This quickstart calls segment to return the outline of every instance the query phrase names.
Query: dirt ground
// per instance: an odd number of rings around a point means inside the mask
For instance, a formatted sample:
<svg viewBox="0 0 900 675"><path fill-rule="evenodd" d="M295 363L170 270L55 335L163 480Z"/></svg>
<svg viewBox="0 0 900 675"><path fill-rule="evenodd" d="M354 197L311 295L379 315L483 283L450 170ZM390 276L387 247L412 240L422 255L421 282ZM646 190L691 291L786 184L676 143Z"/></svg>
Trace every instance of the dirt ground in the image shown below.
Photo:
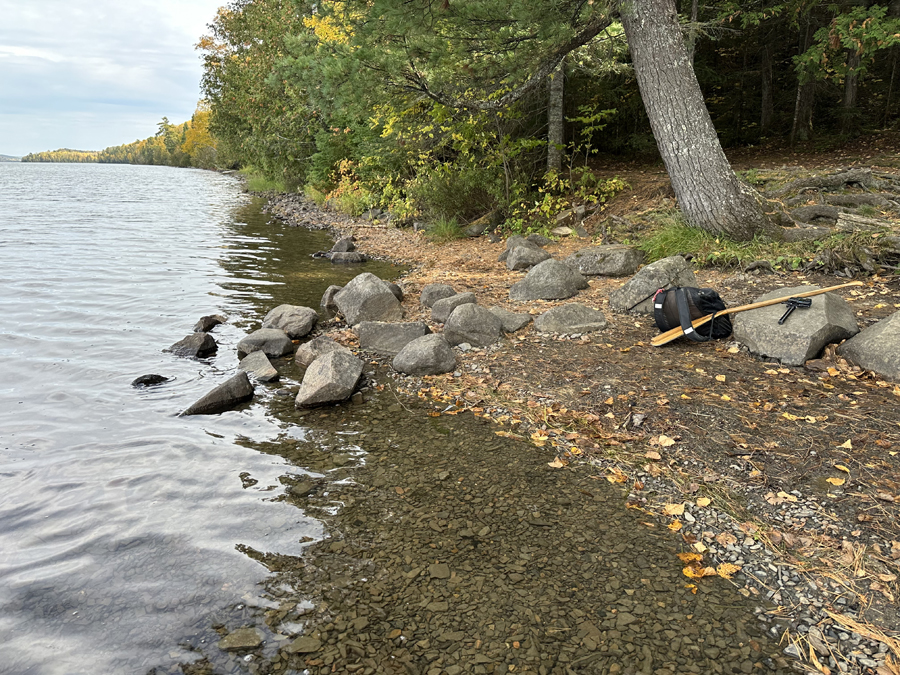
<svg viewBox="0 0 900 675"><path fill-rule="evenodd" d="M400 384L447 415L469 410L496 421L498 433L529 439L538 447L554 446L560 466L587 462L602 467L607 479L628 489L629 506L655 515L675 529L664 505L703 495L728 505L729 512L801 571L831 579L850 592L867 627L896 636L900 626L895 599L900 588L900 384L860 370L835 355L833 346L805 367L787 367L757 359L734 341L699 344L679 340L657 349L649 345L657 331L651 318L612 313L606 298L626 279L590 278L590 287L571 300L602 310L610 323L604 331L572 338L537 334L530 325L492 348L464 353L455 373ZM427 283L447 283L458 292L474 292L479 304L538 315L562 302L512 302L507 291L526 273L510 271L497 260L505 245L482 237L436 244L412 230L375 227L362 221L341 220L340 230L355 237L360 250L411 265L401 282L407 319L430 322L430 313L417 299ZM861 164L896 173L900 134L820 153L781 153L763 148L733 154L735 170L789 165L821 170ZM605 217L674 206L672 191L661 164L610 163L609 174L623 177L631 186L584 226L593 235ZM696 272L698 286L716 288L728 306L746 304L767 291L804 284L837 285L847 279L799 272L762 274L702 268ZM861 329L900 309L900 277L868 276L863 287L840 291L856 312ZM571 236L546 246L558 260L597 241ZM350 344L354 334L337 326L333 333Z"/></svg>

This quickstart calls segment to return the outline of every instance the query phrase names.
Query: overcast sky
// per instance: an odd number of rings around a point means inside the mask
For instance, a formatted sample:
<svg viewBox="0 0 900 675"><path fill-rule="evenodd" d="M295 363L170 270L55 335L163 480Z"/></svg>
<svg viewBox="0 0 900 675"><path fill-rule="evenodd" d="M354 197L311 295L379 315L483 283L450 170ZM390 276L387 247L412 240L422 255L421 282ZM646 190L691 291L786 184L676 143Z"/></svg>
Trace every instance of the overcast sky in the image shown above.
<svg viewBox="0 0 900 675"><path fill-rule="evenodd" d="M151 136L163 115L176 123L190 119L200 95L201 62L194 46L225 0L0 0L0 154L19 155L64 147L86 150L97 150Z"/></svg>

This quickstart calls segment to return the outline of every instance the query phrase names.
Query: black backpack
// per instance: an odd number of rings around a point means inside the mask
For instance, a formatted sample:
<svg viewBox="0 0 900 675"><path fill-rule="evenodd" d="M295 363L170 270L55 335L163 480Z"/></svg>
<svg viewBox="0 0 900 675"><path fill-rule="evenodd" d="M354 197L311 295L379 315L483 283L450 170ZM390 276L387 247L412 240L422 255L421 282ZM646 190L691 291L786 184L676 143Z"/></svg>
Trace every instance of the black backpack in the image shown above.
<svg viewBox="0 0 900 675"><path fill-rule="evenodd" d="M724 339L732 334L732 325L729 316L716 317L715 313L726 309L726 305L715 290L708 288L675 287L668 289L659 289L653 297L654 313L655 320L660 331L664 332L680 326L689 339L700 342L716 339ZM712 320L695 330L692 326L692 321L713 314Z"/></svg>

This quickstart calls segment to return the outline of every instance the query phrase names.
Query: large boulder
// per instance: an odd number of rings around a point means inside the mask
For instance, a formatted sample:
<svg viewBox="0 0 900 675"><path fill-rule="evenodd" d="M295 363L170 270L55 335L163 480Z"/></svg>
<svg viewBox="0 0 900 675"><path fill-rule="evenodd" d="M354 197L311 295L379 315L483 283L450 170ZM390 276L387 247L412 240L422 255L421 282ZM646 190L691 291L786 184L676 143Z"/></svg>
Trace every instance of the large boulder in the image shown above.
<svg viewBox="0 0 900 675"><path fill-rule="evenodd" d="M318 320L318 313L313 309L308 307L283 304L269 311L263 320L262 329L268 329L273 328L282 330L292 339L301 339L310 333Z"/></svg>
<svg viewBox="0 0 900 675"><path fill-rule="evenodd" d="M500 307L492 307L488 309L501 320L502 330L506 333L512 333L517 331L529 324L532 320L531 314L515 313Z"/></svg>
<svg viewBox="0 0 900 675"><path fill-rule="evenodd" d="M348 349L331 338L324 336L320 336L300 346L295 355L295 362L302 367L307 367L315 361L319 357L332 352L344 352L348 354L353 354Z"/></svg>
<svg viewBox="0 0 900 675"><path fill-rule="evenodd" d="M332 264L353 264L366 262L368 259L366 255L356 251L350 252L339 252L331 253L329 257Z"/></svg>
<svg viewBox="0 0 900 675"><path fill-rule="evenodd" d="M172 345L166 350L179 356L191 358L204 358L212 355L217 352L217 345L214 339L207 332L195 332Z"/></svg>
<svg viewBox="0 0 900 675"><path fill-rule="evenodd" d="M336 242L331 249L331 253L338 253L353 252L357 250L352 238L347 237L341 239Z"/></svg>
<svg viewBox="0 0 900 675"><path fill-rule="evenodd" d="M348 352L334 351L317 358L307 369L295 402L296 408L306 408L344 401L352 395L362 375L363 362Z"/></svg>
<svg viewBox="0 0 900 675"><path fill-rule="evenodd" d="M588 288L587 280L578 272L564 263L551 258L535 266L526 276L523 280L513 285L510 290L510 299L518 301L526 301L542 299L551 300L567 299L577 294L579 290Z"/></svg>
<svg viewBox="0 0 900 675"><path fill-rule="evenodd" d="M246 402L252 399L254 392L254 388L246 372L241 372L213 389L183 412L182 416L217 414L231 409L242 403Z"/></svg>
<svg viewBox="0 0 900 675"><path fill-rule="evenodd" d="M538 246L534 245L532 246L518 246L510 250L506 259L506 265L509 270L526 270L552 257L548 252Z"/></svg>
<svg viewBox="0 0 900 675"><path fill-rule="evenodd" d="M524 248L535 251L541 251L544 244L529 238L518 235L513 235L506 240L505 249L498 258L498 262L506 262L514 249L518 248ZM548 242L551 240L542 239Z"/></svg>
<svg viewBox="0 0 900 675"><path fill-rule="evenodd" d="M542 332L568 334L593 332L606 328L608 322L602 312L578 303L570 303L552 309L540 315L535 321L535 330Z"/></svg>
<svg viewBox="0 0 900 675"><path fill-rule="evenodd" d="M568 257L565 262L585 276L606 276L617 277L634 275L643 261L644 255L642 251L633 247L619 244L614 244L582 249Z"/></svg>
<svg viewBox="0 0 900 675"><path fill-rule="evenodd" d="M435 303L439 300L451 297L457 294L451 285L437 283L433 283L425 286L422 290L420 297L421 304L431 309Z"/></svg>
<svg viewBox="0 0 900 675"><path fill-rule="evenodd" d="M900 380L900 312L896 312L890 316L865 329L857 335L841 345L838 349L839 354L864 369L873 371L883 377L895 380Z"/></svg>
<svg viewBox="0 0 900 675"><path fill-rule="evenodd" d="M208 332L217 326L226 322L227 318L222 315L207 315L200 318L193 328L193 332Z"/></svg>
<svg viewBox="0 0 900 675"><path fill-rule="evenodd" d="M486 308L471 303L461 305L454 310L444 325L444 336L451 345L458 345L464 343L468 343L474 346L485 347L497 342L501 335L502 329L502 320Z"/></svg>
<svg viewBox="0 0 900 675"><path fill-rule="evenodd" d="M402 302L404 298L404 293L402 288L398 284L391 282L385 282L398 301Z"/></svg>
<svg viewBox="0 0 900 675"><path fill-rule="evenodd" d="M811 297L812 303L810 309L796 309L782 325L777 324L787 309L785 305L779 304L739 313L734 316L734 339L749 348L751 352L762 357L777 359L786 365L798 366L819 355L825 345L843 340L857 334L859 330L853 310L845 300L834 292ZM758 297L754 302L759 302L798 294L818 289L818 286L799 286L775 290Z"/></svg>
<svg viewBox="0 0 900 675"><path fill-rule="evenodd" d="M401 351L404 346L410 342L431 332L427 325L422 322L398 323L376 322L362 322L355 327L355 331L359 339L359 345L361 349L394 356Z"/></svg>
<svg viewBox="0 0 900 675"><path fill-rule="evenodd" d="M256 380L260 382L272 382L279 379L279 374L267 357L262 351L256 351L248 355L241 360L239 364L239 369L253 375Z"/></svg>
<svg viewBox="0 0 900 675"><path fill-rule="evenodd" d="M272 328L256 330L238 342L237 348L238 354L242 356L261 350L268 358L278 358L294 352L294 345L290 338L283 330Z"/></svg>
<svg viewBox="0 0 900 675"><path fill-rule="evenodd" d="M611 310L619 312L630 312L636 314L653 314L652 297L658 289L679 286L696 287L695 276L689 263L681 256L672 256L657 261L646 266L620 288L610 293L609 302Z"/></svg>
<svg viewBox="0 0 900 675"><path fill-rule="evenodd" d="M355 277L340 291L335 294L334 301L340 313L348 324L353 326L363 321L397 321L402 320L403 314L400 303L386 282L371 273L364 273Z"/></svg>
<svg viewBox="0 0 900 675"><path fill-rule="evenodd" d="M460 293L453 296L441 299L435 302L432 307L432 321L439 323L445 323L454 310L458 307L465 304L473 304L477 302L474 293L468 292L466 293Z"/></svg>
<svg viewBox="0 0 900 675"><path fill-rule="evenodd" d="M449 344L444 336L440 334L429 334L414 340L406 345L393 360L393 368L397 371L408 375L419 376L443 374L452 371L456 366L457 360Z"/></svg>

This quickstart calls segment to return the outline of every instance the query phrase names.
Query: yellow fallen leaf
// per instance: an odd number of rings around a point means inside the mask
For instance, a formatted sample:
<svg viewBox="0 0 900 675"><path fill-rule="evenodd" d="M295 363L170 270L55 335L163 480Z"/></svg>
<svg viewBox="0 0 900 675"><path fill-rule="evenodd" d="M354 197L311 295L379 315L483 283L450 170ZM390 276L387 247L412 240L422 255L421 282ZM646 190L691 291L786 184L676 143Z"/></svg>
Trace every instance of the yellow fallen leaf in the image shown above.
<svg viewBox="0 0 900 675"><path fill-rule="evenodd" d="M853 449L852 442L848 439L846 442L838 446L839 448L848 449Z"/></svg>
<svg viewBox="0 0 900 675"><path fill-rule="evenodd" d="M614 403L614 399L611 397L605 400L605 404L610 405L611 405Z"/></svg>
<svg viewBox="0 0 900 675"><path fill-rule="evenodd" d="M705 497L701 497L696 500L697 507L704 507L708 506L711 502L711 499Z"/></svg>
<svg viewBox="0 0 900 675"><path fill-rule="evenodd" d="M699 553L704 553L709 549L704 544L700 542L697 542L693 544L693 548Z"/></svg>
<svg viewBox="0 0 900 675"><path fill-rule="evenodd" d="M685 394L682 394L681 397L682 399L691 400L691 397Z"/></svg>
<svg viewBox="0 0 900 675"><path fill-rule="evenodd" d="M658 452L654 451L647 451L649 452L645 453L645 457L652 460L660 460L661 456Z"/></svg>
<svg viewBox="0 0 900 675"><path fill-rule="evenodd" d="M665 435L660 435L657 440L660 447L669 447L675 444L675 440Z"/></svg>
<svg viewBox="0 0 900 675"><path fill-rule="evenodd" d="M548 466L555 468L564 468L567 464L560 458L558 457L551 462L548 462Z"/></svg>
<svg viewBox="0 0 900 675"><path fill-rule="evenodd" d="M689 578L694 579L699 579L708 576L716 576L716 570L712 567L703 567L691 565L684 568L682 573Z"/></svg>
<svg viewBox="0 0 900 675"><path fill-rule="evenodd" d="M685 584L685 588L689 590L690 590L691 593L696 595L698 588L696 584Z"/></svg>
<svg viewBox="0 0 900 675"><path fill-rule="evenodd" d="M836 368L832 367L828 367L827 371L830 376L835 377L839 375L840 374L838 370Z"/></svg>
<svg viewBox="0 0 900 675"><path fill-rule="evenodd" d="M732 346L734 347L731 347L726 351L730 354L738 354L741 350L737 347Z"/></svg>
<svg viewBox="0 0 900 675"><path fill-rule="evenodd" d="M799 416L784 412L782 416L783 417L791 421L795 421L801 418Z"/></svg>
<svg viewBox="0 0 900 675"><path fill-rule="evenodd" d="M721 577L726 579L730 579L736 573L741 570L741 567L730 563L721 563L716 569L717 574Z"/></svg>
<svg viewBox="0 0 900 675"><path fill-rule="evenodd" d="M849 474L850 472L849 468L844 465L840 464L835 464L834 467Z"/></svg>
<svg viewBox="0 0 900 675"><path fill-rule="evenodd" d="M680 504L669 504L665 505L663 510L667 515L672 516L678 516L684 514L684 503Z"/></svg>
<svg viewBox="0 0 900 675"><path fill-rule="evenodd" d="M721 400L726 401L731 401L732 399L731 397L726 394L721 396Z"/></svg>
<svg viewBox="0 0 900 675"><path fill-rule="evenodd" d="M677 556L681 561L685 563L698 562L702 560L702 555L696 553L688 552L678 553Z"/></svg>
<svg viewBox="0 0 900 675"><path fill-rule="evenodd" d="M898 577L894 574L877 574L876 576L882 581L887 583L895 581Z"/></svg>
<svg viewBox="0 0 900 675"><path fill-rule="evenodd" d="M671 523L667 526L670 530L674 531L678 531L682 528L682 524L681 522L676 520Z"/></svg>
<svg viewBox="0 0 900 675"><path fill-rule="evenodd" d="M776 494L780 498L790 502L797 502L798 498L795 496L787 493L783 491L781 491Z"/></svg>
<svg viewBox="0 0 900 675"><path fill-rule="evenodd" d="M773 369L769 369L765 371L765 374L772 375L777 375L778 373L778 371Z"/></svg>
<svg viewBox="0 0 900 675"><path fill-rule="evenodd" d="M718 375L714 377L716 378L715 379L720 382L725 382L726 380L726 376L724 375Z"/></svg>
<svg viewBox="0 0 900 675"><path fill-rule="evenodd" d="M845 484L845 479L836 477L829 477L825 481L835 486L840 486Z"/></svg>

